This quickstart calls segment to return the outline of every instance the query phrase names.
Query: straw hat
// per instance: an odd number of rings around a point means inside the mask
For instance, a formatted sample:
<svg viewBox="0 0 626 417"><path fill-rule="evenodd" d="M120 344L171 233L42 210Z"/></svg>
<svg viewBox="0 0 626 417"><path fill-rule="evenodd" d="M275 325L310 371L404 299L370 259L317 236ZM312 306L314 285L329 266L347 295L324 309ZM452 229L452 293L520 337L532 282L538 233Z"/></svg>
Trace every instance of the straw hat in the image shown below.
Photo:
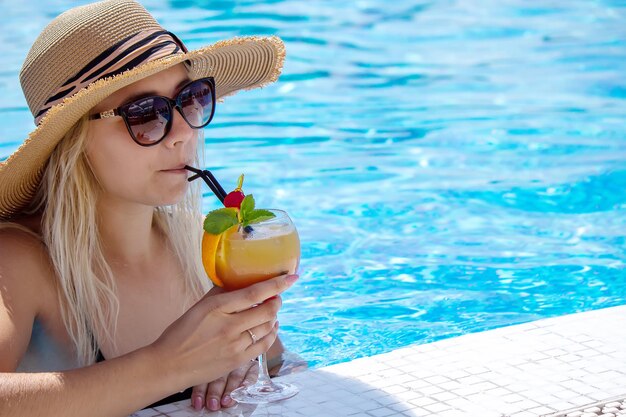
<svg viewBox="0 0 626 417"><path fill-rule="evenodd" d="M52 151L63 136L83 115L109 95L130 84L183 62L188 64L191 80L212 75L216 81L216 97L223 97L244 89L253 89L275 81L281 72L285 54L284 43L278 37L243 37L223 41L189 52L176 36L164 30L140 4L132 0L108 0L71 9L55 18L41 33L28 53L20 73L20 82L37 127L19 148L5 161L0 163L0 221L14 217L30 203L39 185L45 165Z"/></svg>

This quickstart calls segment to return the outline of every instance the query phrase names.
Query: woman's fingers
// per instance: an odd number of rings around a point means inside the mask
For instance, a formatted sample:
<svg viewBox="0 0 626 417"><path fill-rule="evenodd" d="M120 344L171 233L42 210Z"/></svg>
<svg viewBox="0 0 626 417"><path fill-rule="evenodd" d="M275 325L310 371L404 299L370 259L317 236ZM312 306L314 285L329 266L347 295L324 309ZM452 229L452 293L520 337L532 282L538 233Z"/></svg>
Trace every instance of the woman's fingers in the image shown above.
<svg viewBox="0 0 626 417"><path fill-rule="evenodd" d="M212 411L218 411L221 407L222 398L224 394L224 389L227 383L227 379L231 378L232 373L227 377L222 377L208 384L208 387L206 393L206 408Z"/></svg>
<svg viewBox="0 0 626 417"><path fill-rule="evenodd" d="M243 289L230 292L219 296L222 298L220 310L225 313L236 313L248 309L253 306L261 303L283 292L293 285L294 282L298 279L298 275L283 275L278 277L252 285Z"/></svg>
<svg viewBox="0 0 626 417"><path fill-rule="evenodd" d="M259 305L244 311L236 313L236 322L235 320L231 327L234 331L243 332L254 327L270 322L273 324L282 305L282 300L280 296L275 296ZM267 332L259 334L262 336Z"/></svg>
<svg viewBox="0 0 626 417"><path fill-rule="evenodd" d="M266 352L269 348L274 342L277 336L278 330L278 321L272 327L270 332L263 337L259 338L255 343L251 343L245 350L247 354L257 357Z"/></svg>
<svg viewBox="0 0 626 417"><path fill-rule="evenodd" d="M193 408L198 411L202 409L204 405L205 399L205 395L207 390L208 384L199 384L201 385L194 386L192 390L191 403Z"/></svg>
<svg viewBox="0 0 626 417"><path fill-rule="evenodd" d="M241 336L242 342L241 341L242 348L246 348L250 345L257 343L268 335L273 331L276 324L276 320L272 320L262 324L243 331Z"/></svg>

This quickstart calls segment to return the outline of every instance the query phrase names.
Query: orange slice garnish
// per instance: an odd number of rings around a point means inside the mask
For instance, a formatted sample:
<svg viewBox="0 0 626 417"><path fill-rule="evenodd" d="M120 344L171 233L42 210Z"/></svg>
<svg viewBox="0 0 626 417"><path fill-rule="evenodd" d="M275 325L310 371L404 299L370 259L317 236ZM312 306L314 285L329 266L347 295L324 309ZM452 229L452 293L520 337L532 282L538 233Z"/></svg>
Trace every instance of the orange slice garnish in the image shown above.
<svg viewBox="0 0 626 417"><path fill-rule="evenodd" d="M223 234L216 235L205 232L203 233L202 244L202 262L206 273L213 283L222 288L224 284L219 278L216 271L216 257L219 244Z"/></svg>
<svg viewBox="0 0 626 417"><path fill-rule="evenodd" d="M213 283L222 288L226 286L218 274L216 270L221 269L224 274L224 267L225 257L223 245L220 244L224 238L230 238L230 235L238 233L239 224L235 224L227 229L227 230L218 235L211 234L205 231L203 234L202 243L202 262L206 273Z"/></svg>

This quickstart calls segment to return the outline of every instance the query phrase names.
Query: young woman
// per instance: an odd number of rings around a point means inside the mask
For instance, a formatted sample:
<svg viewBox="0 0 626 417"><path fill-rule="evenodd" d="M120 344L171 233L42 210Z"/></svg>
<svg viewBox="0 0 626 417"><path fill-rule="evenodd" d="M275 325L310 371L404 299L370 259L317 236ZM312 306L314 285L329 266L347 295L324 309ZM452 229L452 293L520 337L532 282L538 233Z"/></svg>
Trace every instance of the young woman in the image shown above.
<svg viewBox="0 0 626 417"><path fill-rule="evenodd" d="M164 30L144 8L133 0L109 0L72 9L53 20L37 38L23 65L19 78L37 127L16 152L0 165L0 406L1 416L125 416L158 400L186 389L194 407L214 410L234 404L227 394L245 382L254 380L256 373L254 358L278 341L276 316L281 304L280 296L298 277L284 275L233 293L211 294L201 265L200 244L201 228L199 184L190 187L184 165L199 165L197 149L203 127L210 123L218 99L242 89L255 88L277 80L284 58L284 46L277 37L231 39L191 52L172 34Z"/></svg>

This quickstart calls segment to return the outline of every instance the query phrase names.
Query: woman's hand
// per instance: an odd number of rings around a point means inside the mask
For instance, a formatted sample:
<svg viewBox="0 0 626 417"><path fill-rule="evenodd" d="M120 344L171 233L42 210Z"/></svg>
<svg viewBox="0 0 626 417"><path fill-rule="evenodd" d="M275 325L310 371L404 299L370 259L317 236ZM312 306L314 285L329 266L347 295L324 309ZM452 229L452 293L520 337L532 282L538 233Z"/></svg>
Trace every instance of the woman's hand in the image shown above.
<svg viewBox="0 0 626 417"><path fill-rule="evenodd" d="M227 375L207 384L202 384L194 387L191 398L192 406L197 410L201 410L203 406L212 411L216 411L223 407L227 408L235 405L237 403L231 399L230 394L233 390L239 387L256 383L258 375L258 361L251 361L234 370Z"/></svg>
<svg viewBox="0 0 626 417"><path fill-rule="evenodd" d="M277 335L276 315L282 304L279 294L289 288L297 279L298 275L284 275L273 279L258 283L243 289L222 294L205 296L167 329L150 347L160 368L164 369L164 374L179 390L191 386L201 385L207 381L215 381L232 370L243 366L269 349ZM248 329L257 337L254 344Z"/></svg>

